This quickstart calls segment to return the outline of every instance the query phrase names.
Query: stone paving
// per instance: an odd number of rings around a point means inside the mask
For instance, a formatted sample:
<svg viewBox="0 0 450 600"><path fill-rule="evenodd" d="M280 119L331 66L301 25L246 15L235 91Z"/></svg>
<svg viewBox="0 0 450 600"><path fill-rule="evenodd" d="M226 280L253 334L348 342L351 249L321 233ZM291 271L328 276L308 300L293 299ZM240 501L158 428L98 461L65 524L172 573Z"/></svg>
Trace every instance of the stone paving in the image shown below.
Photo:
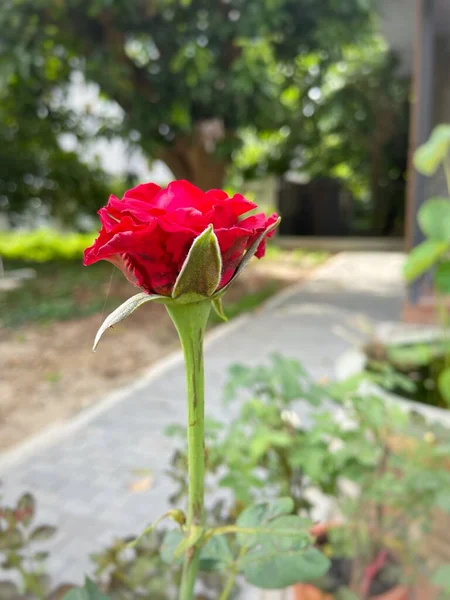
<svg viewBox="0 0 450 600"><path fill-rule="evenodd" d="M162 433L167 425L176 422L183 423L185 418L184 375L181 356L177 354L156 365L143 379L105 399L67 423L60 424L15 450L0 456L0 491L6 500L13 500L26 490L35 493L38 503L38 521L58 526L58 533L51 545L50 572L55 581L81 582L85 573L92 569L88 554L106 546L116 536L135 534L167 509L167 500L172 488L165 473L174 443ZM402 255L397 253L343 253L327 261L307 282L276 297L257 312L214 330L208 339L206 351L206 377L207 415L225 419L230 418L229 408L225 411L221 402L221 390L229 365L235 362L254 364L265 360L274 351L299 358L315 377L332 376L335 360L350 345L339 333L356 314L364 314L374 321L393 321L399 318L403 294L401 275ZM140 493L131 493L130 488L139 469L150 469L154 485ZM105 336L103 343L114 343Z"/></svg>

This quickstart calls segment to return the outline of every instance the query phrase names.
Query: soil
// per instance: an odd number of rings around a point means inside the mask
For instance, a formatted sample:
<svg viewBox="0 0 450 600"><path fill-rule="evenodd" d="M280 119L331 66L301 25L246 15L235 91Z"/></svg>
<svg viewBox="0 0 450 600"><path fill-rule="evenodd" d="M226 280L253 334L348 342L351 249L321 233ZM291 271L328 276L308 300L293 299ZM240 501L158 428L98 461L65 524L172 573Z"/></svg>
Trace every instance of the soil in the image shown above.
<svg viewBox="0 0 450 600"><path fill-rule="evenodd" d="M146 303L123 323L108 331L94 355L91 350L95 333L107 313L65 321L58 321L47 324L29 323L15 329L0 328L0 451L10 448L55 422L67 419L100 399L110 391L126 384L142 374L153 363L178 347L176 332L166 313L164 306ZM254 262L227 293L224 306L257 291L274 282L273 291L298 282L312 271L312 266ZM133 288L123 279L116 276L112 293L125 299L133 294Z"/></svg>

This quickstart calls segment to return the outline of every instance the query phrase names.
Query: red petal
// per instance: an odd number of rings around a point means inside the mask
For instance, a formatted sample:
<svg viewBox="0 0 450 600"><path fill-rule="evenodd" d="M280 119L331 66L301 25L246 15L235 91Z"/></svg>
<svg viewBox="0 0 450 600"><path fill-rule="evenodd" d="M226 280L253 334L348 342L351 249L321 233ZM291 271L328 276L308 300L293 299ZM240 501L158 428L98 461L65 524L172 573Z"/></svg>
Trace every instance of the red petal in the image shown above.
<svg viewBox="0 0 450 600"><path fill-rule="evenodd" d="M209 200L205 197L205 193L201 190L187 181L183 180L178 180L170 183L167 188L160 191L154 198L154 204L158 207L173 211L180 208L195 208L203 213L209 209L211 204Z"/></svg>
<svg viewBox="0 0 450 600"><path fill-rule="evenodd" d="M142 201L148 203L154 204L153 199L158 193L161 189L159 185L152 183L145 183L137 186L125 192L123 199L133 199Z"/></svg>

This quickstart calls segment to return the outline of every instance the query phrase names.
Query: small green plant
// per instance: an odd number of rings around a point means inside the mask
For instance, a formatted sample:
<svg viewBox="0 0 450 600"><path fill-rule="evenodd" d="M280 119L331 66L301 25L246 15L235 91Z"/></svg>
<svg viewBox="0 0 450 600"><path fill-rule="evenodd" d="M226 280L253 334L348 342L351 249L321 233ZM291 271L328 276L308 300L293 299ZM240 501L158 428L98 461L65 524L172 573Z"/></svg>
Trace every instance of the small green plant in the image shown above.
<svg viewBox="0 0 450 600"><path fill-rule="evenodd" d="M341 526L329 529L326 536L326 552L333 564L346 565L346 573L333 569L317 586L334 593L347 588L355 594L355 598L367 598L386 591L395 585L403 584L414 587L421 577L430 578L434 573L436 556L428 556L425 543L438 509L450 513L450 474L446 460L448 432L438 428L434 430L425 421L397 406L388 404L379 397L359 392L359 385L352 387L335 383L328 388L337 403L345 407L344 421L333 419L320 429L332 442L334 459L342 463L341 478L342 487L334 497Z"/></svg>
<svg viewBox="0 0 450 600"><path fill-rule="evenodd" d="M324 401L325 393L321 387L313 383L301 364L296 360L273 355L269 365L250 367L236 365L231 368L224 395L225 404L240 404L237 415L228 426L211 419L206 421L206 436L208 479L210 489L232 492L235 506L231 508L231 514L238 513L244 507L263 498L289 496L293 499L296 511L310 507L310 503L304 495L309 474L320 480L320 485L330 493L334 491L338 473L325 464L328 460L328 444L319 437L314 438L308 435L307 423L301 423L293 410L300 400L314 409ZM178 451L173 457L170 475L179 486L177 493L172 498L175 502L185 494L185 472L186 458L182 451ZM184 430L179 427L170 427L167 433L184 438Z"/></svg>
<svg viewBox="0 0 450 600"><path fill-rule="evenodd" d="M424 242L413 248L409 255L404 268L405 276L408 282L412 282L431 268L434 268L434 283L437 291L446 294L450 292L450 199L446 197L437 197L428 199L421 207L418 214L418 222L426 238ZM434 175L439 168L443 169L447 183L448 192L450 195L450 125L439 125L435 129L427 142L416 151L414 158L414 163L417 170L424 175L429 176Z"/></svg>
<svg viewBox="0 0 450 600"><path fill-rule="evenodd" d="M424 175L429 176L435 175L438 169L442 169L447 183L448 197L431 197L420 208L418 214L418 223L425 237L424 241L411 250L404 267L404 274L407 282L411 283L428 272L431 274L435 296L437 300L438 314L442 325L447 328L449 321L448 308L445 303L450 293L450 124L441 124L434 129L428 141L416 150L414 157L414 163L417 170ZM438 391L440 397L447 406L450 404L450 353L446 353L435 360L432 347L426 366L430 369L424 375ZM410 356L414 351L419 360L416 365L421 367L425 365L421 348L410 348ZM437 398L437 405L441 401Z"/></svg>
<svg viewBox="0 0 450 600"><path fill-rule="evenodd" d="M331 560L331 569L314 584L325 591L335 594L354 593L356 598L364 598L363 592L381 591L407 580L409 571L430 575L431 568L420 548L431 522L431 516L437 508L450 512L450 474L445 462L447 454L446 431L432 432L425 423L395 406L389 406L382 399L358 392L365 376L321 387L314 384L297 361L274 355L269 365L251 367L233 366L225 390L225 402L239 402L240 409L230 424L210 420L206 425L207 489L214 493L214 525L230 522L258 498L272 498L285 494L293 498L296 513L312 525L317 493L333 507L332 513L341 523L340 527L325 530L325 536L319 536L319 547ZM187 459L182 448L174 454L170 474L179 487L172 500L177 503L185 496L187 489ZM373 382L387 377L386 372L371 374ZM406 383L393 372L390 384ZM181 436L180 427L172 427L168 433ZM300 405L304 416L300 419L295 412Z"/></svg>
<svg viewBox="0 0 450 600"><path fill-rule="evenodd" d="M45 572L45 562L49 553L42 549L42 543L52 538L56 532L56 527L48 525L35 525L35 519L36 505L34 497L28 493L24 493L12 507L0 503L0 557L1 561L0 572L5 571L5 577L0 578L0 599L5 600L58 600L70 586L62 585L56 590L51 591L49 579ZM6 573L11 573L13 577L8 577Z"/></svg>

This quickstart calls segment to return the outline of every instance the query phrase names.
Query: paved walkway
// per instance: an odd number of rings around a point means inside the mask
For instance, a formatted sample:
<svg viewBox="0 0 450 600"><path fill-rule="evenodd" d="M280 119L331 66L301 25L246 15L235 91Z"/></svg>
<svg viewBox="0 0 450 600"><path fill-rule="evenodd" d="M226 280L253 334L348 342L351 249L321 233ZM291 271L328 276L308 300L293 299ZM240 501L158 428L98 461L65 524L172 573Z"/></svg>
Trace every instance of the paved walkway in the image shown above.
<svg viewBox="0 0 450 600"><path fill-rule="evenodd" d="M165 474L173 443L162 434L165 426L174 422L184 423L185 415L183 364L177 354L153 368L146 378L100 402L68 423L53 429L22 447L0 457L1 494L10 501L27 489L36 495L39 507L38 521L57 525L59 532L53 542L49 571L56 581L80 582L90 567L89 554L106 546L116 536L135 534L167 509L167 498L171 491L171 484ZM375 321L390 321L399 319L403 290L401 275L402 254L388 253L344 253L328 261L307 283L277 297L252 316L242 318L215 330L208 340L206 354L207 414L221 418L229 418L221 404L221 390L227 368L234 362L254 364L265 360L270 353L277 351L300 359L314 376L332 375L334 362L349 343L337 334L356 314L363 313ZM141 493L132 493L129 488L139 469L150 469L154 478L153 487Z"/></svg>

